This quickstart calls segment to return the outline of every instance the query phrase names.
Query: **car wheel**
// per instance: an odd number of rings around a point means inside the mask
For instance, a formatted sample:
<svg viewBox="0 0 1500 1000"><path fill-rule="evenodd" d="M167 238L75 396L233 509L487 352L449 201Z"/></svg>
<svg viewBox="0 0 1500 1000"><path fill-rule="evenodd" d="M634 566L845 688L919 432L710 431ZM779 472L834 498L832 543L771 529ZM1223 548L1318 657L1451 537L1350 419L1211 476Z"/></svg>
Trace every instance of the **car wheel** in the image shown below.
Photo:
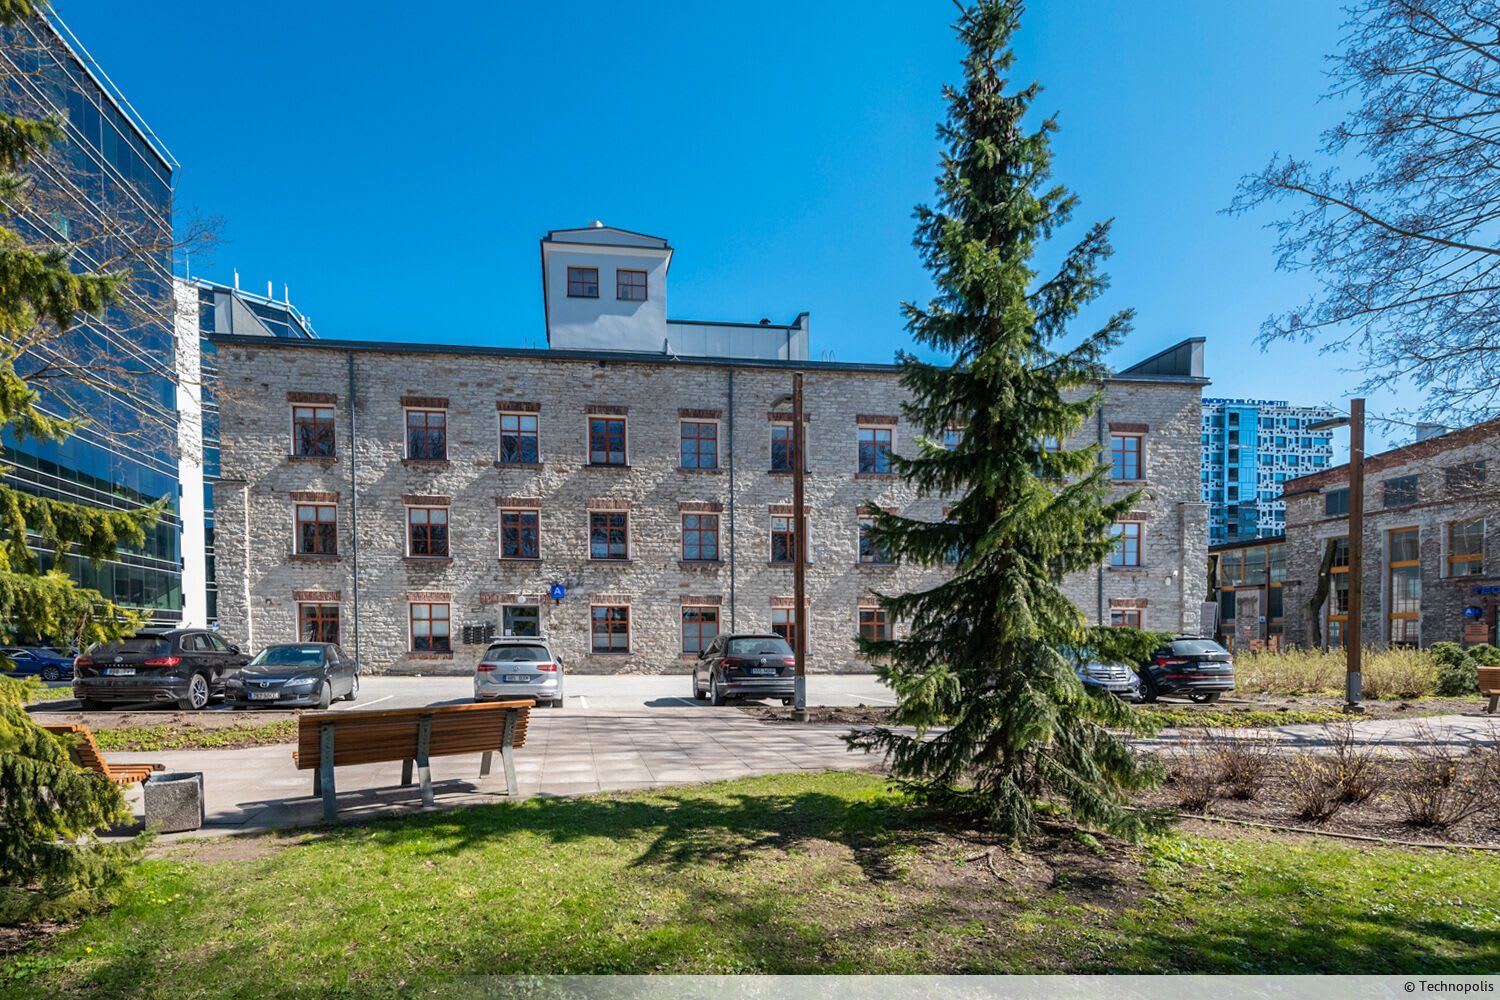
<svg viewBox="0 0 1500 1000"><path fill-rule="evenodd" d="M351 703L355 701L359 692L360 682L357 672L351 679L351 689L348 695L343 699Z"/></svg>
<svg viewBox="0 0 1500 1000"><path fill-rule="evenodd" d="M725 698L719 687L716 675L710 675L708 698L711 705L716 706L723 706L725 703Z"/></svg>
<svg viewBox="0 0 1500 1000"><path fill-rule="evenodd" d="M1221 692L1206 692L1202 693L1195 693L1190 696L1193 702L1201 704L1218 702L1220 698Z"/></svg>
<svg viewBox="0 0 1500 1000"><path fill-rule="evenodd" d="M210 699L210 689L207 677L201 673L194 673L189 679L186 696L177 700L180 709L197 711L203 709L208 703Z"/></svg>
<svg viewBox="0 0 1500 1000"><path fill-rule="evenodd" d="M324 680L317 705L318 710L327 710L333 699L332 686L330 681Z"/></svg>
<svg viewBox="0 0 1500 1000"><path fill-rule="evenodd" d="M1144 703L1152 703L1157 701L1158 697L1158 691L1154 681L1149 672L1140 674L1139 700Z"/></svg>
<svg viewBox="0 0 1500 1000"><path fill-rule="evenodd" d="M49 664L42 668L40 674L41 678L45 681L57 681L61 679L60 669L55 665Z"/></svg>

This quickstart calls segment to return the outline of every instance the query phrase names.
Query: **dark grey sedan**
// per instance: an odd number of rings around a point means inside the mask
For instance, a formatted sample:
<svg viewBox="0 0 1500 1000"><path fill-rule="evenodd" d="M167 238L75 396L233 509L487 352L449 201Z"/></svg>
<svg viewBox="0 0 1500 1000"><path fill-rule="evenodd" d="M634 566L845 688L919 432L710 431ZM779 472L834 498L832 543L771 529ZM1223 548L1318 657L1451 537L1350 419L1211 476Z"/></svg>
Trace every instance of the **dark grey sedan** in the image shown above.
<svg viewBox="0 0 1500 1000"><path fill-rule="evenodd" d="M246 666L227 680L225 686L225 700L236 709L251 707L311 707L325 710L335 699L353 701L358 695L359 679L355 661L338 646L331 643L298 643L267 646L254 656Z"/></svg>

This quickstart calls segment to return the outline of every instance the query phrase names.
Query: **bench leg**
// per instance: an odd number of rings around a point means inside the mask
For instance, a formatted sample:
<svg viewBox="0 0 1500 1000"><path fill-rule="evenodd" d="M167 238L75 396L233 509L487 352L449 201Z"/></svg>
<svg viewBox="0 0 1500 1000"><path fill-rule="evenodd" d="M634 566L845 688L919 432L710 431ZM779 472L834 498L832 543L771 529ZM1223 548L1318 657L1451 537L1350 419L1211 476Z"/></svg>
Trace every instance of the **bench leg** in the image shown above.
<svg viewBox="0 0 1500 1000"><path fill-rule="evenodd" d="M480 773L480 777L485 777L489 775L491 770L492 756L492 751L485 751L482 756Z"/></svg>
<svg viewBox="0 0 1500 1000"><path fill-rule="evenodd" d="M1490 695L1487 710L1487 714L1495 714L1500 706L1500 693Z"/></svg>
<svg viewBox="0 0 1500 1000"><path fill-rule="evenodd" d="M513 796L517 794L518 790L513 757L515 731L518 714L518 709L510 708L507 712L502 736L501 755L506 778L506 796Z"/></svg>
<svg viewBox="0 0 1500 1000"><path fill-rule="evenodd" d="M313 797L320 797L322 792L321 783L321 767L314 770L313 777Z"/></svg>
<svg viewBox="0 0 1500 1000"><path fill-rule="evenodd" d="M318 782L323 801L323 814L325 822L333 822L337 820L337 809L334 773L334 729L332 724L324 724L321 729L319 778Z"/></svg>
<svg viewBox="0 0 1500 1000"><path fill-rule="evenodd" d="M409 786L412 782L412 774L413 762L410 758L403 761L401 783L402 786Z"/></svg>
<svg viewBox="0 0 1500 1000"><path fill-rule="evenodd" d="M423 807L434 807L434 799L429 762L431 715L419 717L418 745L416 762L421 788Z"/></svg>

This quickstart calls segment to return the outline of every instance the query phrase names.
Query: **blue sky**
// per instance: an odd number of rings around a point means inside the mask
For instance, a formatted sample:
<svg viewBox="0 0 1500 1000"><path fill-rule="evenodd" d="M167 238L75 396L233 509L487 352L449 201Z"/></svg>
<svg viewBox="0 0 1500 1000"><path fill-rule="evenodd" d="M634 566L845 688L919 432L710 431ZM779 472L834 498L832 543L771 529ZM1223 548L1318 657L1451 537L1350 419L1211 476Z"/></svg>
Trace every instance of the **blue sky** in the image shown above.
<svg viewBox="0 0 1500 1000"><path fill-rule="evenodd" d="M94 0L56 0L59 12L182 163L177 204L224 217L224 244L193 273L227 282L236 268L246 289L284 288L325 337L519 345L544 342L537 241L545 231L594 220L668 237L676 248L667 310L673 318L789 321L802 309L811 312L814 354L883 362L908 343L898 308L902 298L926 299L931 287L911 245L913 205L932 199L942 84L960 77L949 0L895 3L627 4L501 4L454 0L420 18L393 4L264 0L254 4L158 0L144 8ZM1325 55L1336 48L1341 17L1334 3L1073 0L1031 4L1017 39L1017 78L1043 83L1037 111L1060 113L1055 174L1083 198L1075 235L1091 219L1114 217L1113 286L1101 309L1136 308L1136 331L1116 357L1124 365L1189 336L1206 336L1210 394L1340 404L1356 381L1354 357L1320 358L1315 348L1282 344L1263 354L1253 336L1268 313L1301 300L1307 279L1276 272L1264 219L1222 216L1238 177L1265 164L1276 150L1307 154L1338 109L1323 101ZM1370 398L1372 415L1420 401L1410 394ZM1402 442L1409 430L1371 436Z"/></svg>

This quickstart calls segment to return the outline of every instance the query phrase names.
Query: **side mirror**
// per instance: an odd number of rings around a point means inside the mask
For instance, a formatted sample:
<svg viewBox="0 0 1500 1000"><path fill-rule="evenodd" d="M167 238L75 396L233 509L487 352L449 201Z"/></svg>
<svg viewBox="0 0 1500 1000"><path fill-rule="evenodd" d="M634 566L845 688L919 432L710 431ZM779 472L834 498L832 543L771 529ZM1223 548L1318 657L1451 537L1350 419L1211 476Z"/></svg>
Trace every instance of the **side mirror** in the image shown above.
<svg viewBox="0 0 1500 1000"><path fill-rule="evenodd" d="M242 650L236 645L231 644L228 648L230 653L235 654L239 654Z"/></svg>

